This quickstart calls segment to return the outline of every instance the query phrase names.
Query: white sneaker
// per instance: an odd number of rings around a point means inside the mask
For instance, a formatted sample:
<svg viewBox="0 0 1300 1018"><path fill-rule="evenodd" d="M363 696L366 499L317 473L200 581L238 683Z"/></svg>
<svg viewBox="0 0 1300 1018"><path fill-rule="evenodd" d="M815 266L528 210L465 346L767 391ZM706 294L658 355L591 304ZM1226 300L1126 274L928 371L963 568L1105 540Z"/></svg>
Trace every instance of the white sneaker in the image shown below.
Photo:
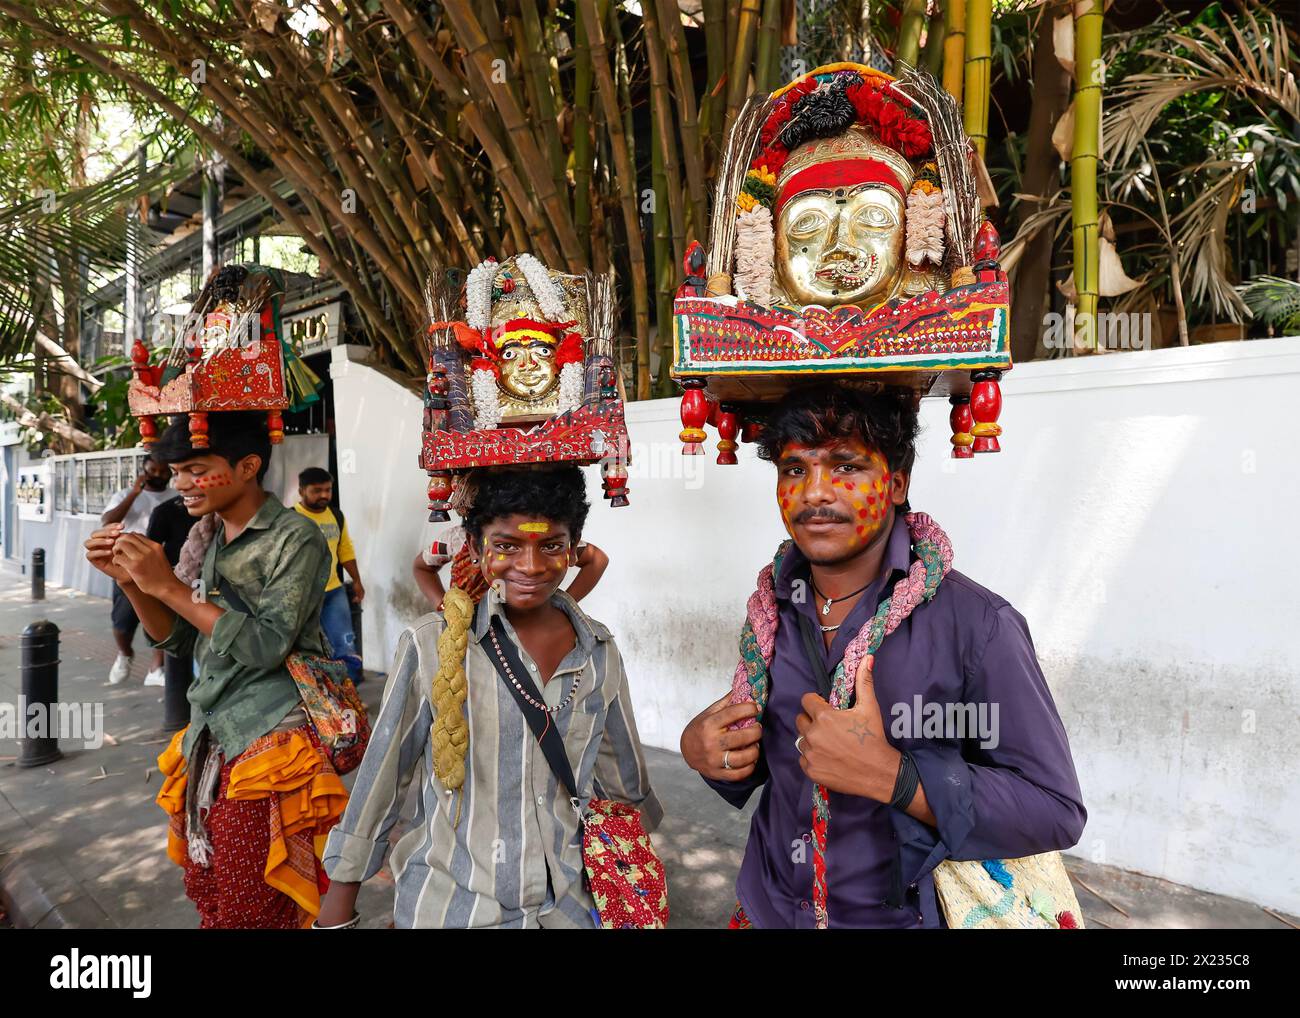
<svg viewBox="0 0 1300 1018"><path fill-rule="evenodd" d="M133 657L118 653L110 671L108 681L112 685L120 684L129 678L133 663Z"/></svg>
<svg viewBox="0 0 1300 1018"><path fill-rule="evenodd" d="M143 685L147 687L152 686L160 687L165 686L165 674L163 668L155 668L148 672L144 680Z"/></svg>

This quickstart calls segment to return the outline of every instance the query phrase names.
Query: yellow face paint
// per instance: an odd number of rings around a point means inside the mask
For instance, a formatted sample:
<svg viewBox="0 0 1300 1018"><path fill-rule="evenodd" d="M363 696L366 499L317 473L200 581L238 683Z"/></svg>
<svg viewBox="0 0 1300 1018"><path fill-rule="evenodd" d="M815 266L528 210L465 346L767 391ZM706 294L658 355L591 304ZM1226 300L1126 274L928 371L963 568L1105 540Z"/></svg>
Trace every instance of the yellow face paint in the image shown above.
<svg viewBox="0 0 1300 1018"><path fill-rule="evenodd" d="M550 524L545 522L535 521L537 522L532 521L519 524L518 530L529 533L549 533L550 529Z"/></svg>

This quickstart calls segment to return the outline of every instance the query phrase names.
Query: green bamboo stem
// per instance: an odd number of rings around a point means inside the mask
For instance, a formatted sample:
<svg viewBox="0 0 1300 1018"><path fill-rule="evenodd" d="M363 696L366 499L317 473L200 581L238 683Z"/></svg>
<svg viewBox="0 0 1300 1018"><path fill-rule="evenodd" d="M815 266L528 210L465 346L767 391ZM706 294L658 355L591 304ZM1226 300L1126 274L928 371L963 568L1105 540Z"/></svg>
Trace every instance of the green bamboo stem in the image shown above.
<svg viewBox="0 0 1300 1018"><path fill-rule="evenodd" d="M575 227L590 265L592 253L590 243L592 218L591 193L592 159L591 130L592 62L587 30L581 9L575 12L576 40L574 67L574 139L573 143L574 211Z"/></svg>
<svg viewBox="0 0 1300 1018"><path fill-rule="evenodd" d="M748 91L748 83L753 55L758 19L760 0L742 0L736 26L736 41L727 82L727 102L726 129L729 130Z"/></svg>
<svg viewBox="0 0 1300 1018"><path fill-rule="evenodd" d="M1097 181L1098 141L1104 70L1101 60L1103 16L1100 0L1078 0L1075 4L1075 70L1074 129L1071 162L1071 180L1074 280L1077 293L1074 345L1076 351L1097 351L1096 317L1099 287L1098 188Z"/></svg>
<svg viewBox="0 0 1300 1018"><path fill-rule="evenodd" d="M670 219L673 251L676 262L681 265L685 252L685 227L681 175L673 116L673 106L667 82L668 73L662 33L654 0L645 0L642 5L644 21L644 39L650 71L650 87L652 114L653 153L658 159L660 180L652 182L656 216L666 202ZM660 267L656 263L656 275Z"/></svg>
<svg viewBox="0 0 1300 1018"><path fill-rule="evenodd" d="M726 0L703 0L704 24L707 64L706 98L701 105L701 117L712 143L712 149L715 154L721 151L724 116L725 110L721 102L707 98L718 88L726 73L728 46ZM704 116L706 103L708 108L708 115Z"/></svg>
<svg viewBox="0 0 1300 1018"><path fill-rule="evenodd" d="M565 160L559 131L556 126L557 107L551 85L550 64L546 38L543 34L537 7L526 0L520 4L520 21L526 44L528 73L532 92L535 96L536 107L551 164L552 175L558 191L563 194L567 189L565 173Z"/></svg>
<svg viewBox="0 0 1300 1018"><path fill-rule="evenodd" d="M761 93L771 92L777 87L776 72L779 55L779 36L781 0L763 0L762 16L759 30L755 63L756 90Z"/></svg>
<svg viewBox="0 0 1300 1018"><path fill-rule="evenodd" d="M665 349L665 339L671 337L673 260L669 233L670 219L663 202L656 202L653 215L654 237L653 251L656 298L656 345L660 353L661 373L654 386L654 394L658 397L671 395L671 385L665 385L669 380L664 367L671 361L671 351ZM652 119L652 185L657 195L670 188L666 174L665 147L664 142L660 119Z"/></svg>
<svg viewBox="0 0 1300 1018"><path fill-rule="evenodd" d="M964 77L964 127L979 155L983 157L987 140L991 60L991 0L970 0L967 6Z"/></svg>
<svg viewBox="0 0 1300 1018"><path fill-rule="evenodd" d="M615 170L611 182L618 196L623 215L633 291L635 332L637 345L637 381L635 399L646 399L650 397L649 374L649 296L642 233L637 211L636 172L619 107L619 94L610 65L607 42L602 18L598 15L596 0L576 0L588 27L593 65Z"/></svg>
<svg viewBox="0 0 1300 1018"><path fill-rule="evenodd" d="M917 67L920 51L920 36L926 20L925 16L927 5L926 0L905 0L903 5L896 48L894 66L895 74L899 73L903 66Z"/></svg>
<svg viewBox="0 0 1300 1018"><path fill-rule="evenodd" d="M928 25L926 41L921 54L921 64L930 74L938 78L942 75L944 55L944 45L946 37L946 26L942 12L936 12L931 18Z"/></svg>
<svg viewBox="0 0 1300 1018"><path fill-rule="evenodd" d="M673 76L690 208L687 236L694 239L704 239L707 235L708 223L708 204L694 84L685 34L675 0L658 0L661 24L664 30L669 63Z"/></svg>
<svg viewBox="0 0 1300 1018"><path fill-rule="evenodd" d="M455 35L465 51L465 63L473 71L465 76L472 90L482 97L496 109L517 156L520 169L538 203L545 209L545 220L553 231L564 260L571 272L580 270L583 266L566 196L561 194L546 170L549 164L544 157L507 77L506 83L494 79L493 60L496 52L482 26L467 4L452 3L442 7ZM514 195L520 208L527 204L527 194Z"/></svg>

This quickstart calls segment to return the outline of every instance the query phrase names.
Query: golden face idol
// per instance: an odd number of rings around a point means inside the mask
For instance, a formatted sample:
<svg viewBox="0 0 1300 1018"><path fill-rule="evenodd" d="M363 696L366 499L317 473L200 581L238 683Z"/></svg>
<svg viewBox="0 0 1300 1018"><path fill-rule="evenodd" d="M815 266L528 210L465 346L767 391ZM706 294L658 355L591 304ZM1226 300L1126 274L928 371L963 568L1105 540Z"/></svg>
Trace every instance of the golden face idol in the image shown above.
<svg viewBox="0 0 1300 1018"><path fill-rule="evenodd" d="M891 297L899 286L904 268L905 225L903 200L892 189L868 182L854 187L809 190L792 197L783 205L776 228L776 279L786 298L799 304L832 307L843 305L874 306Z"/></svg>
<svg viewBox="0 0 1300 1018"><path fill-rule="evenodd" d="M543 398L558 382L554 358L555 350L552 345L538 340L524 339L505 343L501 351L501 367L500 385L505 392L519 400L533 401Z"/></svg>

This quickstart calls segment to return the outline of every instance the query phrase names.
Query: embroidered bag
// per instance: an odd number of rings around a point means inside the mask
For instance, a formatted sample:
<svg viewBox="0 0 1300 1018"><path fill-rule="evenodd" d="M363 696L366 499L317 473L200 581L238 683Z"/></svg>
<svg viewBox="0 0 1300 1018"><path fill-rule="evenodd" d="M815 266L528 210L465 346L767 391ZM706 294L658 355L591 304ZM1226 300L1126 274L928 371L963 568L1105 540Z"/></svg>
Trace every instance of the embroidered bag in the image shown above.
<svg viewBox="0 0 1300 1018"><path fill-rule="evenodd" d="M297 686L305 711L334 769L340 776L353 770L360 764L370 737L370 726L367 710L357 691L346 666L341 662L316 655L295 651L286 658L285 665ZM220 595L236 610L251 616L252 612L231 583L216 573L214 565L214 575L220 588L211 592Z"/></svg>
<svg viewBox="0 0 1300 1018"><path fill-rule="evenodd" d="M531 705L509 677L512 671L539 703L544 699L524 667L499 618L495 617L491 621L503 659L498 655L489 633L480 642L506 686L519 705L556 778L569 793L572 806L580 821L585 886L594 897L597 926L607 929L666 929L669 913L664 867L642 825L639 811L630 805L593 796L584 807L576 789L576 782L561 736L546 713Z"/></svg>

